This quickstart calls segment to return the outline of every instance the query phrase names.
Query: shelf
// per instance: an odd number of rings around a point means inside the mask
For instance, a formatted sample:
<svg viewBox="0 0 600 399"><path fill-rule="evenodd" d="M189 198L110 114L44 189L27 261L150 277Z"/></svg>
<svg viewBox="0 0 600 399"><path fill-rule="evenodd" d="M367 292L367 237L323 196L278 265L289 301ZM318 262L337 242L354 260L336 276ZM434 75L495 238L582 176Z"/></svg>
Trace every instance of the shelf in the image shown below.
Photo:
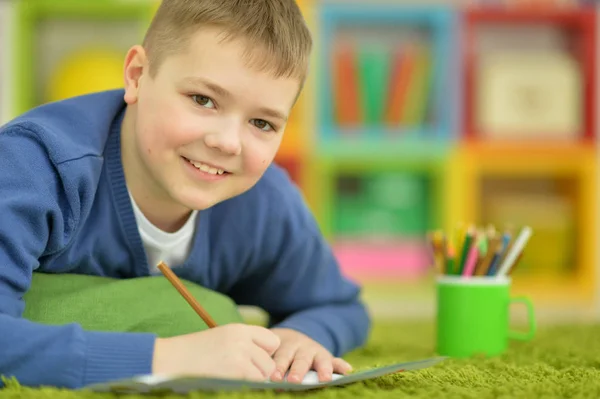
<svg viewBox="0 0 600 399"><path fill-rule="evenodd" d="M404 163L417 163L421 164L433 161L446 159L454 143L442 140L402 137L403 138L374 138L364 139L365 135L358 134L344 138L322 139L315 148L315 153L317 157L333 162L342 162L349 160L361 166L365 163L375 164Z"/></svg>
<svg viewBox="0 0 600 399"><path fill-rule="evenodd" d="M556 309L572 306L579 308L592 306L596 299L596 292L595 283L591 275L590 278L573 276L569 277L559 277L545 276L542 272L538 275L534 276L522 276L513 278L511 292L512 296L527 296L534 302L534 306L546 307L551 306Z"/></svg>
<svg viewBox="0 0 600 399"><path fill-rule="evenodd" d="M452 141L452 137L447 132L443 132L436 128L427 126L410 128L397 128L382 126L372 126L366 127L362 126L352 127L345 127L335 126L333 127L322 127L320 130L319 144L329 141L354 141L361 140L365 142L380 142L400 145L413 142L418 143L429 143L433 142L448 143Z"/></svg>
<svg viewBox="0 0 600 399"><path fill-rule="evenodd" d="M452 198L450 208L454 223L465 221L473 222L484 226L492 222L499 228L503 228L505 223L517 229L526 223L533 228L533 234L524 252L522 261L515 273L515 280L527 281L523 289L529 289L539 280L557 281L572 284L582 291L581 296L588 297L596 279L596 266L597 174L597 154L595 148L590 146L569 146L546 148L534 147L496 146L488 144L464 145L456 155L450 193ZM552 295L563 297L563 293L558 286ZM537 287L538 291L550 288L544 283Z"/></svg>
<svg viewBox="0 0 600 399"><path fill-rule="evenodd" d="M345 235L361 236L367 239L381 237L404 239L409 238L422 237L426 231L444 220L446 212L444 193L447 189L447 175L446 161L444 157L429 159L417 156L413 158L398 156L392 158L378 157L355 159L349 157L342 159L328 157L314 160L311 166L312 175L320 178L311 182L313 196L312 201L317 218L326 237L335 240Z"/></svg>
<svg viewBox="0 0 600 399"><path fill-rule="evenodd" d="M513 141L501 143L477 142L468 142L457 147L456 162L461 162L465 168L473 173L480 172L500 172L504 174L509 173L513 175L523 174L528 175L533 173L554 174L574 173L585 174L593 173L596 166L596 149L594 145L586 144L580 145L573 143L536 143L532 142L519 144Z"/></svg>
<svg viewBox="0 0 600 399"><path fill-rule="evenodd" d="M413 279L421 277L428 272L431 268L428 252L423 241L417 240L402 239L379 241L364 239L336 239L332 246L344 274L360 282L371 282L381 280L387 281L396 280Z"/></svg>
<svg viewBox="0 0 600 399"><path fill-rule="evenodd" d="M18 3L14 36L16 41L13 66L15 77L15 84L18 89L14 91L15 112L19 114L44 103L94 91L123 87L123 61L127 51L131 46L140 43L156 6L154 1L137 2L105 1L84 2L73 0L58 1L30 0Z"/></svg>
<svg viewBox="0 0 600 399"><path fill-rule="evenodd" d="M544 142L564 138L574 141L594 139L596 135L596 28L595 13L587 9L551 9L514 8L510 9L472 9L464 12L463 25L464 44L463 53L464 105L463 109L464 135L466 139L494 140L498 139L528 137Z"/></svg>
<svg viewBox="0 0 600 399"><path fill-rule="evenodd" d="M592 23L590 20L594 14L593 8L579 7L569 8L539 7L524 7L502 8L480 7L469 7L464 10L465 22L467 25L476 22L481 22L520 23L549 23L578 29L584 26L588 27Z"/></svg>
<svg viewBox="0 0 600 399"><path fill-rule="evenodd" d="M321 44L319 54L317 99L319 103L317 118L318 133L324 135L324 139L346 139L346 135L367 134L369 139L378 134L406 135L425 134L430 138L450 138L455 130L454 106L447 101L455 92L451 75L453 68L451 46L455 37L455 15L450 9L442 7L412 7L376 4L347 4L341 5L323 4L320 13Z"/></svg>

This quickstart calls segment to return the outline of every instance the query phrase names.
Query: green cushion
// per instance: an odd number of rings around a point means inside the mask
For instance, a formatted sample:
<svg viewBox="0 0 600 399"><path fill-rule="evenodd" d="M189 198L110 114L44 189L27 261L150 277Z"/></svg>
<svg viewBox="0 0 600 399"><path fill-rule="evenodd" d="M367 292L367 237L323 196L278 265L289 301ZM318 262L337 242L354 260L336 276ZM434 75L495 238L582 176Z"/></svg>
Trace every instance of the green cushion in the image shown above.
<svg viewBox="0 0 600 399"><path fill-rule="evenodd" d="M54 274L34 273L30 290L24 296L26 306L23 318L45 324L59 325L70 323L80 323L84 329L96 331L147 332L155 333L160 337L167 337L204 330L208 327L164 276L145 277L119 280L104 277L70 274ZM229 297L187 281L181 280L192 295L206 310L218 325L244 322L235 303Z"/></svg>

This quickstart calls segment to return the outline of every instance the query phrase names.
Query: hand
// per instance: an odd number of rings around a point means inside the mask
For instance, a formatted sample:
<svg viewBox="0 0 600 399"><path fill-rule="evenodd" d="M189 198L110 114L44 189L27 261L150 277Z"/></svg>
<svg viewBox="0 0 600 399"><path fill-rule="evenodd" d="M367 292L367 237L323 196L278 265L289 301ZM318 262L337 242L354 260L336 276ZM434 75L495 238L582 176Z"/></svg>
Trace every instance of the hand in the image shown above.
<svg viewBox="0 0 600 399"><path fill-rule="evenodd" d="M274 358L276 365L276 369L270 378L274 382L282 381L285 374L289 369L287 381L291 383L301 383L307 372L312 369L318 373L319 382L332 381L332 373L345 374L352 370L352 366L342 359L333 357L330 352L321 345L305 335L292 329L280 328L273 328L272 330L280 339L280 345L274 354Z"/></svg>
<svg viewBox="0 0 600 399"><path fill-rule="evenodd" d="M157 339L155 344L153 362L153 374L204 376L265 381L270 377L275 369L275 362L272 357L279 346L280 340L278 336L267 328L241 324L230 324L199 332L174 337Z"/></svg>

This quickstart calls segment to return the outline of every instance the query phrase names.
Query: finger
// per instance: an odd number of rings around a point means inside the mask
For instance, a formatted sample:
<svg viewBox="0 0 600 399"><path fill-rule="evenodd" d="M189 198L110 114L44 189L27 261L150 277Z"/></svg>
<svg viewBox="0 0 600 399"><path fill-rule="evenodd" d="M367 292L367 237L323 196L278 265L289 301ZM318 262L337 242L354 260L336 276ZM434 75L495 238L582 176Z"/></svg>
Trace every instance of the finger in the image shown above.
<svg viewBox="0 0 600 399"><path fill-rule="evenodd" d="M242 375L238 378L245 380L257 382L265 382L266 378L265 378L263 373L260 369L260 368L255 365L253 361L252 364L251 364L244 369ZM226 376L222 378L226 378L229 376Z"/></svg>
<svg viewBox="0 0 600 399"><path fill-rule="evenodd" d="M274 381L282 381L286 373L289 369L297 349L295 346L287 345L283 345L276 351L273 357L275 364L275 370L271 378Z"/></svg>
<svg viewBox="0 0 600 399"><path fill-rule="evenodd" d="M305 351L299 350L295 355L290 368L288 376L287 381L291 383L298 383L302 381L309 370L313 364L314 360L314 351Z"/></svg>
<svg viewBox="0 0 600 399"><path fill-rule="evenodd" d="M263 327L257 326L248 326L251 327L249 331L251 334L253 342L264 350L271 356L272 356L279 347L281 342L279 337L275 333L268 329Z"/></svg>
<svg viewBox="0 0 600 399"><path fill-rule="evenodd" d="M345 374L349 373L353 369L351 365L347 362L344 360L340 358L334 358L332 363L333 365L333 372L340 374Z"/></svg>
<svg viewBox="0 0 600 399"><path fill-rule="evenodd" d="M261 375L260 377L263 381L269 379L273 373L275 369L275 362L273 358L265 351L261 348L257 346L253 346L250 350L250 356L255 367L260 371Z"/></svg>
<svg viewBox="0 0 600 399"><path fill-rule="evenodd" d="M315 357L314 362L314 369L317 373L320 382L330 381L332 380L333 366L333 358L328 352L323 351L318 353Z"/></svg>

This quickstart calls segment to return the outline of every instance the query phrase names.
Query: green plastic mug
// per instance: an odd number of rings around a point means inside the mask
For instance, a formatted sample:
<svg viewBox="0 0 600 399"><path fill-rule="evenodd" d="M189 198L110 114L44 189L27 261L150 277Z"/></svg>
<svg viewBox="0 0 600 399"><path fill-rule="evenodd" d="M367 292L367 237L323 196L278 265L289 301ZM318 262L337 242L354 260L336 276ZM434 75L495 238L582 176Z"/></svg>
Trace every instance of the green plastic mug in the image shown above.
<svg viewBox="0 0 600 399"><path fill-rule="evenodd" d="M454 276L440 276L437 281L437 351L439 355L453 357L468 357L475 355L495 356L504 353L507 348L510 339L527 341L534 337L536 329L533 305L527 297L510 297L510 278L506 277L500 278L492 276L474 276L470 277ZM510 305L519 302L527 307L529 331L519 332L510 329L509 314Z"/></svg>

